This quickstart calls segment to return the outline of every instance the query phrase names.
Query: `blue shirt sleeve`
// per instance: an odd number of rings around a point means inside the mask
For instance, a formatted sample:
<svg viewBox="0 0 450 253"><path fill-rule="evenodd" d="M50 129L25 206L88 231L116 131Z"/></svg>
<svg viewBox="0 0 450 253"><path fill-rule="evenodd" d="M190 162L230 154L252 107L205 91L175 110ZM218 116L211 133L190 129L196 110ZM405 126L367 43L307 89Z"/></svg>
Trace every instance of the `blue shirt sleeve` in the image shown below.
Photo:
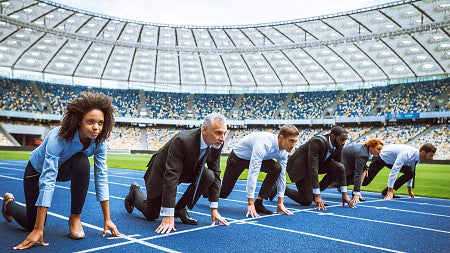
<svg viewBox="0 0 450 253"><path fill-rule="evenodd" d="M44 160L43 167L39 181L39 196L36 202L36 206L50 207L55 187L58 170L60 155L63 150L65 141L61 139L56 136L49 136L53 139L47 143L46 147Z"/></svg>
<svg viewBox="0 0 450 253"><path fill-rule="evenodd" d="M108 183L107 166L106 162L107 152L107 146L105 142L101 142L94 152L94 176L96 193L96 197L98 201L104 201L109 200L109 192Z"/></svg>

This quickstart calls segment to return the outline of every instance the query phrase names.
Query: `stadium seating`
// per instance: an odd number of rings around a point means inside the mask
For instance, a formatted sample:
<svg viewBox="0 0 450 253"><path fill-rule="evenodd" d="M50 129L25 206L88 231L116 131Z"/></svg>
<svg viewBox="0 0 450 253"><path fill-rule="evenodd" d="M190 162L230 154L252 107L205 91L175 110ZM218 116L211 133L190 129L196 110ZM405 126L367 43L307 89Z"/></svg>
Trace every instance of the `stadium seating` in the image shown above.
<svg viewBox="0 0 450 253"><path fill-rule="evenodd" d="M209 113L216 111L223 113L226 117L241 120L253 119L260 120L263 126L264 120L281 119L319 119L331 115L325 115L329 108L336 107L332 116L354 117L378 115L389 113L430 112L438 110L450 111L449 79L444 80L402 84L364 89L343 91L340 96L339 91L298 92L290 94L197 94L158 92L99 88L90 88L83 86L64 85L0 78L0 111L11 112L32 112L62 115L68 103L84 91L102 92L113 98L113 103L117 108L115 116L130 118L148 117L155 119L170 119L181 120L188 119L201 120ZM437 159L450 159L448 138L449 124L423 123L408 122L396 125L389 123L385 126L368 125L362 126L345 126L349 133L349 143L362 142L373 137L381 138L387 143L406 143L417 146L427 141L435 143L438 148ZM135 149L158 150L171 136L184 129L180 127L148 126L143 128L136 125L120 123L115 127L108 144L110 149L128 150ZM255 131L266 131L277 133L278 127L264 127L255 126L247 129L230 129L223 150L226 153L231 151L234 143L249 133ZM321 133L327 129L319 126L299 126L300 134L299 146L313 136ZM0 146L13 145L4 135L0 133ZM34 124L32 120L13 120L14 124ZM43 122L49 129L56 126L57 122ZM439 108L431 106L438 98L442 101ZM147 114L142 115L138 112L142 107L146 108Z"/></svg>

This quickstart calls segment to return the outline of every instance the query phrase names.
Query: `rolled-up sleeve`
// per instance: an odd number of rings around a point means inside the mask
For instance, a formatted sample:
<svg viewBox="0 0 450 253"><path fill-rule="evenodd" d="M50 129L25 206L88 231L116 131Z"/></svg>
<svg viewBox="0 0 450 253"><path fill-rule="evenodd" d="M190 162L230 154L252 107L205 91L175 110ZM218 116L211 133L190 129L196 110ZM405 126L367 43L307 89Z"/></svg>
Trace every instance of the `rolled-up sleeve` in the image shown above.
<svg viewBox="0 0 450 253"><path fill-rule="evenodd" d="M49 142L46 148L45 156L44 160L43 169L41 175L39 179L39 196L36 202L36 206L50 207L55 187L57 175L58 175L58 169L60 158L60 154L62 151L64 145L60 140L56 140L52 142Z"/></svg>
<svg viewBox="0 0 450 253"><path fill-rule="evenodd" d="M107 154L106 144L102 141L97 148L94 154L94 175L96 195L97 201L104 201L109 200L109 190L108 183L107 166L106 162Z"/></svg>
<svg viewBox="0 0 450 253"><path fill-rule="evenodd" d="M400 171L403 165L405 165L408 160L409 156L408 152L406 150L405 152L401 152L396 158L391 170L388 178L388 182L387 186L390 188L393 188L398 174Z"/></svg>
<svg viewBox="0 0 450 253"><path fill-rule="evenodd" d="M286 185L286 170L287 158L287 154L285 157L281 158L278 161L281 167L281 172L278 179L277 180L277 193L278 197L283 198L284 198L284 196Z"/></svg>

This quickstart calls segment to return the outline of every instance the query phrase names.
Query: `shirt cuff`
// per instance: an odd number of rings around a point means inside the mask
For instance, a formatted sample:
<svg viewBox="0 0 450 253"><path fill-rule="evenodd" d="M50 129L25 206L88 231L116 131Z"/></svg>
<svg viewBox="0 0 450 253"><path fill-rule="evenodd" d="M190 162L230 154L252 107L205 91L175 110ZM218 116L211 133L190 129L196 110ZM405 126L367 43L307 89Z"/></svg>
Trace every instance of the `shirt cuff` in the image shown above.
<svg viewBox="0 0 450 253"><path fill-rule="evenodd" d="M413 179L412 179L408 181L406 185L408 186L406 187L412 187L413 183Z"/></svg>
<svg viewBox="0 0 450 253"><path fill-rule="evenodd" d="M346 193L347 191L347 186L340 186L340 189L341 193Z"/></svg>
<svg viewBox="0 0 450 253"><path fill-rule="evenodd" d="M218 206L218 202L210 202L210 208L216 208L217 210Z"/></svg>
<svg viewBox="0 0 450 253"><path fill-rule="evenodd" d="M361 192L357 192L353 191L353 195L357 195L361 196Z"/></svg>
<svg viewBox="0 0 450 253"><path fill-rule="evenodd" d="M313 194L319 195L320 193L320 188L313 188L312 190Z"/></svg>
<svg viewBox="0 0 450 253"><path fill-rule="evenodd" d="M169 216L174 216L174 208L161 207L160 216L164 216L162 217Z"/></svg>

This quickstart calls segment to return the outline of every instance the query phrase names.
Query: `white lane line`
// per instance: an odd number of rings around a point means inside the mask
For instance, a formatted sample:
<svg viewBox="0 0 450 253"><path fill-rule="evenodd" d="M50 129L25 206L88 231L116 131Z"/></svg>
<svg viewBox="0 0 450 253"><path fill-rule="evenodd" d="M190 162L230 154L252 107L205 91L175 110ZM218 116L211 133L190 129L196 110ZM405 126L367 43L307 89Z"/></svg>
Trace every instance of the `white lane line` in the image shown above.
<svg viewBox="0 0 450 253"><path fill-rule="evenodd" d="M250 223L251 225L258 226L266 228L293 233L298 234L310 236L333 241L349 244L363 247L368 248L380 250L390 252L402 252L404 251L400 251L381 247L373 246L371 245L354 242L340 239L321 235L304 232L288 229L276 227L271 226L258 223Z"/></svg>
<svg viewBox="0 0 450 253"><path fill-rule="evenodd" d="M450 216L448 215L438 214L426 212L414 211L410 210L400 209L388 207L378 207L363 205L361 205L362 207L378 209L388 210L393 211L402 212L418 214L434 216L449 218L450 218Z"/></svg>
<svg viewBox="0 0 450 253"><path fill-rule="evenodd" d="M443 233L450 234L450 231L441 230L423 227L410 225L398 223L370 219L357 217L341 215L337 214L330 213L330 215L337 217L345 218L350 219L366 221L384 224L399 226L404 227L413 228L417 229L430 231ZM316 213L318 212L311 211L307 211L312 213Z"/></svg>
<svg viewBox="0 0 450 253"><path fill-rule="evenodd" d="M123 235L120 237L112 237L110 238L119 239L125 239L129 241L125 242L119 243L113 245L117 245L115 247L132 243L137 243L166 252L174 253L178 253L179 252L168 248L167 248L154 244L146 242L142 239L137 239L133 238L141 235L134 235L126 236L128 235ZM99 231L103 232L103 228L90 224L91 223L82 222L82 226L90 228ZM111 245L107 245L105 246L99 247L85 250L81 251L76 251L79 252L94 252L101 249L107 249L112 247ZM47 214L64 220L70 219L66 216L61 215L53 212L48 211ZM16 203L21 204L19 205L25 206L25 204L20 202L16 201ZM111 234L108 230L107 234ZM0 197L2 199L3 201L3 197Z"/></svg>
<svg viewBox="0 0 450 253"><path fill-rule="evenodd" d="M168 248L167 248L138 239L133 238L137 235L128 236L126 235L122 235L121 237L111 237L109 238L121 239L125 239L129 241L125 242L119 243L120 245L124 245L132 243L138 243L142 245L157 249L166 252L174 253L178 253L179 252ZM112 248L111 245L106 245L104 246L98 247L79 251L76 252L94 252L103 249L107 249ZM83 226L87 227L103 232L103 228L99 227L96 226L88 223L82 222ZM47 212L53 216L63 219L68 220L68 217L63 216L55 213L49 212ZM110 234L109 230L107 234Z"/></svg>
<svg viewBox="0 0 450 253"><path fill-rule="evenodd" d="M233 220L229 223L245 224L256 225L266 227L270 227L276 229L312 236L331 240L344 242L357 245L363 246L365 244L360 244L355 242L347 241L342 240L314 234L292 230L280 228L273 227L259 224L252 220L258 219L266 217L271 217L274 215L269 215L265 216L261 216L258 218L250 218L241 220L227 219L228 220ZM140 243L145 240L149 240L157 238L169 236L199 230L210 228L215 226L206 226L192 229L175 232L168 234L158 235L146 238L138 239L140 240L130 237L125 236L122 238L128 239L128 242L120 243L120 245L123 245L135 242ZM369 245L365 245L366 247L384 250L394 252L402 252L393 250L381 248ZM303 212L305 211L310 212L315 209L300 209L293 212ZM22 179L15 178L7 176L0 175L0 177L8 178L16 180L22 181ZM89 225L96 229L103 231L103 228L99 228L92 225ZM198 212L193 212L195 213L207 216L211 214L207 214ZM143 244L150 246L158 246L146 242ZM242 201L227 199L231 201L246 203L245 201ZM119 197L111 196L112 198L119 199L124 199L123 197ZM70 189L69 187L56 186L60 188ZM392 223L386 223L391 224L407 226L407 225ZM369 220L371 221L385 223L385 222L374 220ZM347 218L355 218L353 217L341 216ZM91 194L95 194L95 192L88 192ZM375 201L384 201L382 199ZM113 247L115 245L109 245L108 248L109 246ZM335 206L330 206L327 208L334 207ZM447 230L443 232L448 233ZM412 225L407 227L413 227ZM340 206L339 204L335 207ZM280 214L274 214L277 215L282 215ZM432 230L435 231L440 231L438 230ZM335 216L340 216L339 214ZM362 219L361 217L357 219ZM169 252L174 252L173 250ZM118 246L118 244L114 244Z"/></svg>
<svg viewBox="0 0 450 253"><path fill-rule="evenodd" d="M425 202L409 201L395 200L389 200L392 201L399 202L403 203L421 205L428 206L439 207L450 208L450 203L449 201L449 205L433 204ZM423 199L427 199L427 197L415 197L416 200L418 198ZM450 200L444 199L438 199L441 201L448 201Z"/></svg>

